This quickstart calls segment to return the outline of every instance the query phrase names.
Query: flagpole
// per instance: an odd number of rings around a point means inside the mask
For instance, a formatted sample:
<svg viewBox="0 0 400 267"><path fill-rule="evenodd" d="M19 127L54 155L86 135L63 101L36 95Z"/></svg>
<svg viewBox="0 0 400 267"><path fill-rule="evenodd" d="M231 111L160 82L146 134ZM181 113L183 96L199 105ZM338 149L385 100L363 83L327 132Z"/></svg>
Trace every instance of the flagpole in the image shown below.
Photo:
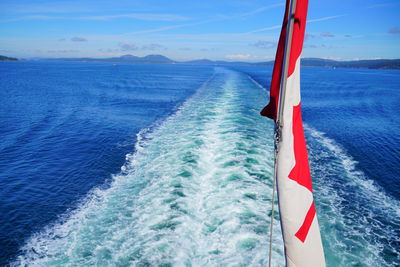
<svg viewBox="0 0 400 267"><path fill-rule="evenodd" d="M278 111L275 124L274 131L274 171L272 197L272 206L271 217L270 230L269 257L269 262L268 266L271 267L272 259L272 240L273 230L275 195L275 191L277 176L277 157L279 150L279 144L281 141L281 131L282 127L281 118L284 108L287 80L287 76L290 57L290 50L292 41L292 37L294 21L294 15L295 13L297 0L290 0L290 7L288 15L288 22L284 52L284 56L281 74L280 88L278 106Z"/></svg>
<svg viewBox="0 0 400 267"><path fill-rule="evenodd" d="M284 108L285 98L286 94L286 90L288 69L290 57L290 50L292 42L292 38L293 28L295 18L294 18L296 7L297 0L291 0L288 22L287 32L284 53L284 60L282 68L282 73L281 78L279 98L278 106L277 123L281 128L282 126L280 121Z"/></svg>

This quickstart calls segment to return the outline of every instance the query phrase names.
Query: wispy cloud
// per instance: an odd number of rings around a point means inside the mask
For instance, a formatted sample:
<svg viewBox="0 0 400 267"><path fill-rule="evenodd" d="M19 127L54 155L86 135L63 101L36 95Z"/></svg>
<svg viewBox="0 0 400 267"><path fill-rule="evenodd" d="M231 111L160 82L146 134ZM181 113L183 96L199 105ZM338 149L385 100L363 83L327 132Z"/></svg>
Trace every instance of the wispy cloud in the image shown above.
<svg viewBox="0 0 400 267"><path fill-rule="evenodd" d="M61 19L61 17L54 16L42 15L28 15L30 16L25 16L12 18L6 19L1 19L0 22L12 22L28 20L50 20Z"/></svg>
<svg viewBox="0 0 400 267"><path fill-rule="evenodd" d="M390 34L394 34L395 35L400 34L400 28L399 27L395 27L388 30L389 35Z"/></svg>
<svg viewBox="0 0 400 267"><path fill-rule="evenodd" d="M148 50L152 51L157 50L165 50L168 48L163 45L157 43L153 43L140 46L140 45L134 43L128 42L120 42L118 45L119 49L115 50L116 49L110 49L107 51L113 51L111 52L120 51L129 51L144 50Z"/></svg>
<svg viewBox="0 0 400 267"><path fill-rule="evenodd" d="M161 27L157 28L150 29L146 30L142 30L133 32L125 33L128 34L140 34L149 33L160 32L169 30L179 28L197 25L204 24L214 21L218 20L220 19L209 19L211 20L206 20L197 22L181 24L174 25Z"/></svg>
<svg viewBox="0 0 400 267"><path fill-rule="evenodd" d="M98 49L99 52L112 53L121 52L121 50L119 49L113 49L110 48L106 49Z"/></svg>
<svg viewBox="0 0 400 267"><path fill-rule="evenodd" d="M57 50L47 50L48 53L75 53L79 52L79 50L65 49L59 49Z"/></svg>
<svg viewBox="0 0 400 267"><path fill-rule="evenodd" d="M309 23L324 21L329 20L341 17L346 16L346 14L340 14L342 15L329 16L315 19L311 19L306 22Z"/></svg>
<svg viewBox="0 0 400 267"><path fill-rule="evenodd" d="M305 40L313 39L317 37L319 37L315 34L309 33L305 33Z"/></svg>
<svg viewBox="0 0 400 267"><path fill-rule="evenodd" d="M61 17L50 16L46 15L28 15L30 16L14 17L16 18L4 19L0 20L0 22L12 22L16 21L31 20L53 20Z"/></svg>
<svg viewBox="0 0 400 267"><path fill-rule="evenodd" d="M136 13L132 14L124 14L110 15L88 16L60 16L38 15L33 15L18 17L2 20L2 22L10 22L28 20L86 20L91 21L123 19L123 18L127 19L131 19L147 21L180 21L189 20L190 18L174 14L157 14Z"/></svg>
<svg viewBox="0 0 400 267"><path fill-rule="evenodd" d="M117 15L87 16L81 17L44 16L39 15L37 16L28 16L12 19L13 21L18 20L32 19L45 20L57 20L55 19L63 20L61 19L70 20L111 20L121 18L128 18L140 20L159 21L178 21L189 20L190 18L178 15L172 14L119 14ZM194 22L165 26L149 29L140 30L131 32L128 32L122 35L142 34L160 32L166 31L179 28L194 26L214 22L227 20L246 17L271 9L275 7L283 6L283 3L279 3L261 7L238 15L224 16L219 16L215 18Z"/></svg>
<svg viewBox="0 0 400 267"><path fill-rule="evenodd" d="M77 19L86 20L109 20L125 18L141 20L150 21L178 21L189 20L190 18L178 15L172 14L119 14L117 15L110 15L94 16L80 17Z"/></svg>
<svg viewBox="0 0 400 267"><path fill-rule="evenodd" d="M335 35L330 32L322 32L320 33L321 37L335 37Z"/></svg>
<svg viewBox="0 0 400 267"><path fill-rule="evenodd" d="M233 18L237 18L250 16L254 15L258 13L260 13L273 8L282 6L285 4L283 3L278 3L276 4L272 4L267 6L261 7L257 9L235 16L230 16Z"/></svg>
<svg viewBox="0 0 400 267"><path fill-rule="evenodd" d="M395 6L399 4L398 2L388 2L384 3L374 4L367 7L368 8L375 8L388 7Z"/></svg>
<svg viewBox="0 0 400 267"><path fill-rule="evenodd" d="M252 59L255 57L249 54L233 54L231 55L226 55L225 57L232 60L241 60Z"/></svg>
<svg viewBox="0 0 400 267"><path fill-rule="evenodd" d="M311 23L323 21L329 20L345 16L347 15L334 15L336 16L331 16L314 19L307 20L307 23ZM253 30L246 33L255 33L267 31L277 29L279 29L283 26L281 25L276 25L268 27Z"/></svg>
<svg viewBox="0 0 400 267"><path fill-rule="evenodd" d="M318 44L320 45L312 44L304 44L304 46L303 47L307 49L314 49L319 48L328 49L337 48L337 47L332 45Z"/></svg>
<svg viewBox="0 0 400 267"><path fill-rule="evenodd" d="M117 45L120 47L121 51L134 51L139 49L139 48L136 44L127 42L122 42Z"/></svg>
<svg viewBox="0 0 400 267"><path fill-rule="evenodd" d="M23 1L11 1L10 0L8 4L7 1L3 1L2 6L2 11L9 13L23 13L27 14L44 13L72 13L89 12L93 12L94 10L93 6L89 7L84 7L76 3L70 2L70 3L59 1L47 2L43 4L34 3L34 1L29 2Z"/></svg>
<svg viewBox="0 0 400 267"><path fill-rule="evenodd" d="M273 48L277 45L276 44L275 42L268 41L264 41L260 40L254 43L249 44L249 46L251 46L263 49L268 49Z"/></svg>
<svg viewBox="0 0 400 267"><path fill-rule="evenodd" d="M264 56L259 56L248 54L231 54L229 55L225 55L225 58L232 60L248 60L252 61L255 60L269 60L273 59L272 57Z"/></svg>
<svg viewBox="0 0 400 267"><path fill-rule="evenodd" d="M303 47L306 48L316 48L319 46L312 44L304 44Z"/></svg>
<svg viewBox="0 0 400 267"><path fill-rule="evenodd" d="M160 32L169 30L173 29L186 27L198 25L214 22L227 20L241 18L253 15L264 11L272 8L282 6L283 2L278 4L274 4L266 6L247 12L237 15L225 15L210 19L191 23L187 23L174 25L155 28L151 29L132 32L126 33L129 34L138 34L149 33Z"/></svg>
<svg viewBox="0 0 400 267"><path fill-rule="evenodd" d="M7 53L12 52L12 50L6 49L0 49L0 52L3 52Z"/></svg>
<svg viewBox="0 0 400 267"><path fill-rule="evenodd" d="M319 33L306 33L305 35L305 39L306 41L310 41L312 39L332 38L336 37L337 38L343 39L344 38L357 38L364 37L363 35L359 35L343 34L335 34L331 32L321 32Z"/></svg>
<svg viewBox="0 0 400 267"><path fill-rule="evenodd" d="M85 38L76 36L77 37L72 37L70 40L74 42L85 42L89 41Z"/></svg>
<svg viewBox="0 0 400 267"><path fill-rule="evenodd" d="M144 45L140 48L143 50L148 50L152 51L157 50L165 50L168 48L160 44L155 43L151 43L153 44Z"/></svg>
<svg viewBox="0 0 400 267"><path fill-rule="evenodd" d="M246 33L255 33L267 31L277 29L279 29L283 26L281 25L275 25L273 26L267 27L254 30L253 30L249 32Z"/></svg>

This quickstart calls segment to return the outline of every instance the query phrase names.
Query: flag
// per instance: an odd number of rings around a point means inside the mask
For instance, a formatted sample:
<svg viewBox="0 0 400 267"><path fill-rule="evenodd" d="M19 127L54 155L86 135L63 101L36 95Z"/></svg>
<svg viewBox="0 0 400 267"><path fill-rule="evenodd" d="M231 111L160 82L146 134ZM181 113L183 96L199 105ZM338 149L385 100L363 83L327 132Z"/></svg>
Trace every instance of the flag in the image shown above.
<svg viewBox="0 0 400 267"><path fill-rule="evenodd" d="M285 249L286 262L287 266L311 267L316 266L326 266L312 190L312 184L302 121L300 94L300 57L303 45L308 4L308 0L293 0L292 11L290 7L291 1L287 0L286 9L275 61L270 90L270 102L260 113L276 121L278 136L276 150L276 177L281 224ZM282 87L282 96L280 96L281 82L287 85ZM282 77L285 72L285 64L287 71L287 77ZM288 60L285 62L285 53ZM293 16L288 16L290 12Z"/></svg>

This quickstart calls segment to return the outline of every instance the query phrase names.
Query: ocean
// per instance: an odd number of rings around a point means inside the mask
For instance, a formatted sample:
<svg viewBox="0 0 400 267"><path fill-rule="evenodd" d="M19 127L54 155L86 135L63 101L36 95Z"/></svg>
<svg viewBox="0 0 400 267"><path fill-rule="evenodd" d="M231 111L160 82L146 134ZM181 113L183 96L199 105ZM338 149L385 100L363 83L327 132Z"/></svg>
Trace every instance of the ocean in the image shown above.
<svg viewBox="0 0 400 267"><path fill-rule="evenodd" d="M268 232L271 213L273 158L273 122L260 116L259 112L267 102L272 67L258 66L205 66L183 65L36 62L0 62L0 265L30 266L265 266L268 261ZM318 218L328 266L394 266L400 262L400 150L400 71L389 70L302 68L302 107ZM284 266L283 247L279 224L279 214L277 209L273 238L273 266Z"/></svg>

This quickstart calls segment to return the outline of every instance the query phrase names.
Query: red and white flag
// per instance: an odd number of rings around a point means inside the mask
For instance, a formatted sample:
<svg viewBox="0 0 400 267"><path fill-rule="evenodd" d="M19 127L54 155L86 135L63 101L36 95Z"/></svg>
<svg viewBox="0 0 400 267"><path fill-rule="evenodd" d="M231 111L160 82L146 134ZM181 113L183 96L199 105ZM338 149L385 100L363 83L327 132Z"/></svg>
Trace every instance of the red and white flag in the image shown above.
<svg viewBox="0 0 400 267"><path fill-rule="evenodd" d="M306 267L325 266L325 260L313 197L311 179L301 113L300 88L300 57L302 50L306 21L308 0L291 0L295 3L287 0L285 14L277 51L270 90L270 103L262 110L261 114L275 120L277 124L279 135L276 154L276 175L281 223L285 248L285 253L287 266L302 266ZM287 77L282 77L285 72L285 64L286 68ZM281 90L281 82L286 84Z"/></svg>

